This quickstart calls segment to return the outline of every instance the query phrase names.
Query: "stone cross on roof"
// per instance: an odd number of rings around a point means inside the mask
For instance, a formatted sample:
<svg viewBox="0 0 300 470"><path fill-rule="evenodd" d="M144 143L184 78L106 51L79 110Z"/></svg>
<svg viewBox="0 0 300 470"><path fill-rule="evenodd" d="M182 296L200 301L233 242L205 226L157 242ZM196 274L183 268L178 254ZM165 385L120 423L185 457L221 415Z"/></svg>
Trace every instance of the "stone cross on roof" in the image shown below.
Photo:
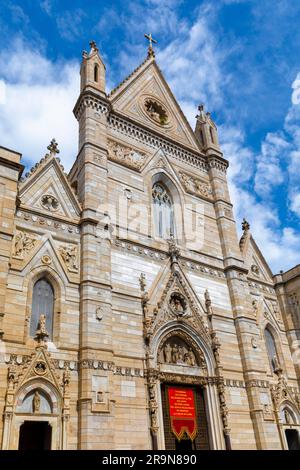
<svg viewBox="0 0 300 470"><path fill-rule="evenodd" d="M157 44L157 41L153 38L151 33L147 34L144 34L144 37L149 40L148 55L148 57L155 57L155 54L153 48L152 43Z"/></svg>

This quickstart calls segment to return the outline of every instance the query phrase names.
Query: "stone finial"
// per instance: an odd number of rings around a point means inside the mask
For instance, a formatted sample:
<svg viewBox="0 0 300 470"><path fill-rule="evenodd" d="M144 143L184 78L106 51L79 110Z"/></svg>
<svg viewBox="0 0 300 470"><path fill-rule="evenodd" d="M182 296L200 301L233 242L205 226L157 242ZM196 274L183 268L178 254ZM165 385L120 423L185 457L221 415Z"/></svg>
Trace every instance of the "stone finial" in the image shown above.
<svg viewBox="0 0 300 470"><path fill-rule="evenodd" d="M50 155L54 155L59 153L60 152L58 148L58 144L55 139L56 138L53 138L50 143L47 147L47 148L50 152Z"/></svg>
<svg viewBox="0 0 300 470"><path fill-rule="evenodd" d="M244 218L243 219L242 225L242 229L245 233L245 231L249 231L250 229L250 225L248 221Z"/></svg>
<svg viewBox="0 0 300 470"><path fill-rule="evenodd" d="M91 48L91 51L94 52L98 52L98 48L96 42L93 40L91 40L89 44Z"/></svg>
<svg viewBox="0 0 300 470"><path fill-rule="evenodd" d="M43 314L41 314L36 332L36 334L35 338L40 346L45 344L45 342L49 336L49 334L46 329L46 316Z"/></svg>
<svg viewBox="0 0 300 470"><path fill-rule="evenodd" d="M180 251L176 244L173 233L171 234L169 239L167 240L169 247L169 255L171 259L171 265L176 264L178 263L178 259L180 255Z"/></svg>
<svg viewBox="0 0 300 470"><path fill-rule="evenodd" d="M141 273L139 280L141 291L144 292L146 287L146 275L143 273Z"/></svg>

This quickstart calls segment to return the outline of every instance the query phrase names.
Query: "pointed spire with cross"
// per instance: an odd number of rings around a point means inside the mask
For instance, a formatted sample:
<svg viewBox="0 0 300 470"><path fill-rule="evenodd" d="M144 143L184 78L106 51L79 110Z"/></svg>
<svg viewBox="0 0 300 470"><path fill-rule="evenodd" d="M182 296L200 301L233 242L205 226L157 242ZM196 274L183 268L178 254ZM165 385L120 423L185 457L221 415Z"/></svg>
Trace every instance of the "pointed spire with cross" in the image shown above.
<svg viewBox="0 0 300 470"><path fill-rule="evenodd" d="M144 37L149 40L148 54L148 58L153 57L153 58L155 57L155 53L153 48L152 43L157 44L157 41L153 38L151 33L147 34L144 34Z"/></svg>

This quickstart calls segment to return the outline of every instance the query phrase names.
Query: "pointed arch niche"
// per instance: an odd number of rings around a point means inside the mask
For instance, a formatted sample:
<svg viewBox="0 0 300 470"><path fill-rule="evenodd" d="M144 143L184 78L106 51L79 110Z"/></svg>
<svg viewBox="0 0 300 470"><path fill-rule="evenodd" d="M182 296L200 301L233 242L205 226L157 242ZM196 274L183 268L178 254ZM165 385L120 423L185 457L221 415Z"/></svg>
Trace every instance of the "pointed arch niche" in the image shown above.
<svg viewBox="0 0 300 470"><path fill-rule="evenodd" d="M32 346L34 345L35 328L41 314L46 314L46 327L49 334L49 341L58 345L60 338L60 319L64 309L65 301L65 286L63 281L55 270L48 266L43 265L32 269L24 279L24 286L27 290L26 312L24 328L24 342ZM48 298L46 302L39 298L41 293L39 287L48 293ZM38 311L43 308L48 308L48 311ZM48 314L48 323L47 320L47 312Z"/></svg>

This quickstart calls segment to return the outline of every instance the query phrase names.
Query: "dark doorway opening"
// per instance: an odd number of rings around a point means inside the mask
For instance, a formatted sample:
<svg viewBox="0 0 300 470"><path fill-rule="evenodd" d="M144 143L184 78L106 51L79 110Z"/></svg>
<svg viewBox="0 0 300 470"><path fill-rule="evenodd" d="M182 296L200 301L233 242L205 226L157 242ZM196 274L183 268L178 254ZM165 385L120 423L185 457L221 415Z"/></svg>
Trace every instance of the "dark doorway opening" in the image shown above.
<svg viewBox="0 0 300 470"><path fill-rule="evenodd" d="M289 451L290 450L300 450L300 443L298 431L294 429L286 429L285 432L286 437Z"/></svg>
<svg viewBox="0 0 300 470"><path fill-rule="evenodd" d="M51 450L51 437L52 431L51 427L48 422L40 421L26 421L20 426L19 445L19 450Z"/></svg>

